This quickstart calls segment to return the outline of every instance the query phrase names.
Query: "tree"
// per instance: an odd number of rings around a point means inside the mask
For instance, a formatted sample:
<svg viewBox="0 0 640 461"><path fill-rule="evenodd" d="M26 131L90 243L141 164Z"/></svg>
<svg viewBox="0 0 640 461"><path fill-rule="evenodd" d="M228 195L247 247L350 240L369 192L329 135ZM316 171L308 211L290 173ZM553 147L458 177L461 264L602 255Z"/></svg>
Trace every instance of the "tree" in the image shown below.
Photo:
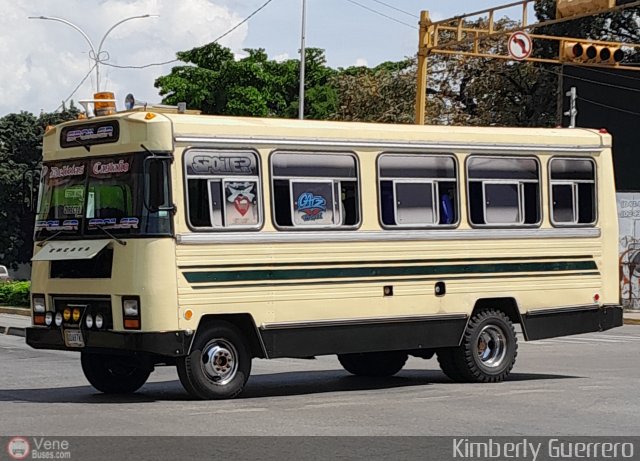
<svg viewBox="0 0 640 461"><path fill-rule="evenodd" d="M24 208L24 193L23 174L29 170L38 169L42 158L42 138L47 126L77 118L79 111L72 104L70 109L59 113L42 113L37 117L28 112L13 113L0 118L0 186L0 255L3 264L15 269L18 264L25 263L30 260L33 250L34 214Z"/></svg>
<svg viewBox="0 0 640 461"><path fill-rule="evenodd" d="M169 75L159 77L155 83L167 105L185 101L188 107L200 110L207 114L294 118L298 116L299 60L286 60L282 62L270 60L263 49L245 49L247 57L236 60L230 50L215 43L210 44L187 51L177 53L178 58L189 65L175 66ZM327 84L335 71L327 67L323 49L308 48L306 52L305 66L306 76L305 117L315 119L327 118L329 113L334 111L336 100L335 90Z"/></svg>
<svg viewBox="0 0 640 461"><path fill-rule="evenodd" d="M331 84L336 88L338 101L336 109L331 118L337 120L359 121L389 123L413 123L416 80L415 71L415 62L410 59L399 62L385 62L374 68L360 67L352 67L340 70L331 80Z"/></svg>

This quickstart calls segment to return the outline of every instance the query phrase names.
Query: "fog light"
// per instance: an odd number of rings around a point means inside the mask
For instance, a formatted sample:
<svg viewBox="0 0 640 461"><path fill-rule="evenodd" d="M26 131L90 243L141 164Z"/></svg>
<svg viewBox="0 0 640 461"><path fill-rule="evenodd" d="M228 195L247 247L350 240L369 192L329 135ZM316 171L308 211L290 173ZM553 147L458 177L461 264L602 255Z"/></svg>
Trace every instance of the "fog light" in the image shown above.
<svg viewBox="0 0 640 461"><path fill-rule="evenodd" d="M53 322L53 313L49 311L49 312L46 313L45 318L45 324L50 327Z"/></svg>
<svg viewBox="0 0 640 461"><path fill-rule="evenodd" d="M68 322L70 320L71 316L71 309L67 308L65 310L64 308L63 315L64 321Z"/></svg>
<svg viewBox="0 0 640 461"><path fill-rule="evenodd" d="M94 324L93 317L90 315L92 314L87 314L85 319L85 323L87 328L90 329L93 327L93 322Z"/></svg>
<svg viewBox="0 0 640 461"><path fill-rule="evenodd" d="M74 322L78 322L79 321L81 316L81 312L80 309L76 308L73 311L73 320Z"/></svg>
<svg viewBox="0 0 640 461"><path fill-rule="evenodd" d="M95 320L95 324L98 329L101 329L104 325L104 320L102 314L97 314Z"/></svg>
<svg viewBox="0 0 640 461"><path fill-rule="evenodd" d="M63 317L61 313L59 312L57 312L55 316L55 323L57 327L61 326L63 321Z"/></svg>

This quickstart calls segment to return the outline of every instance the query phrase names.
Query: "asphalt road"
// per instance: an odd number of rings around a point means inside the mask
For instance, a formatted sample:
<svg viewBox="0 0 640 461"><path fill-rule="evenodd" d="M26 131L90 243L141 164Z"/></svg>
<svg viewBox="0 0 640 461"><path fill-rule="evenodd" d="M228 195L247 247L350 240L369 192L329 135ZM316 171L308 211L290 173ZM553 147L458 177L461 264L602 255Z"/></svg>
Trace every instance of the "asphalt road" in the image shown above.
<svg viewBox="0 0 640 461"><path fill-rule="evenodd" d="M315 360L255 360L248 386L240 398L229 401L193 401L182 389L173 368L157 368L149 381L138 393L123 398L101 395L86 383L80 368L79 355L74 353L34 350L26 346L23 338L0 335L0 436L45 434L63 436L104 435L285 435L519 435L640 435L640 326L629 325L607 332L527 343L521 341L516 366L510 379L503 383L485 385L453 384L438 370L436 360L410 359L405 369L393 378L375 379L354 377L343 371L335 357L322 357Z"/></svg>

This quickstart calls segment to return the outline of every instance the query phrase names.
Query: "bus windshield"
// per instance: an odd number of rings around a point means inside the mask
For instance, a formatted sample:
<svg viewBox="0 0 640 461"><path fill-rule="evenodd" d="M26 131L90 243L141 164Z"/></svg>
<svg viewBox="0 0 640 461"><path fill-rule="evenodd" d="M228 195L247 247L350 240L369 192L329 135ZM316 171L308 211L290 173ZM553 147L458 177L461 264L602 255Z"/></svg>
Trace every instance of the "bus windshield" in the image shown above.
<svg viewBox="0 0 640 461"><path fill-rule="evenodd" d="M127 155L46 163L43 167L38 210L35 228L35 236L36 240L52 236L57 233L61 236L104 237L106 229L111 234L122 236L132 235L170 235L171 229L170 211L164 210L150 211L149 203L169 204L168 171L166 164L158 162L150 162L155 167L149 172L155 176L164 175L164 180L158 182L165 187L150 187L143 172L144 154ZM163 166L158 170L157 165Z"/></svg>

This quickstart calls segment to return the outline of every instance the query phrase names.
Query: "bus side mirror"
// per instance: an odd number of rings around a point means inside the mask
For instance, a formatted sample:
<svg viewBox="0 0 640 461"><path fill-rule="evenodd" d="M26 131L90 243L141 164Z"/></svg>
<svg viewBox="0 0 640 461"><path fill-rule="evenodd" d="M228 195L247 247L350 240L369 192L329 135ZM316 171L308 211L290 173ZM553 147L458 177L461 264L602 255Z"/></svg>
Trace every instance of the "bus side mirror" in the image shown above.
<svg viewBox="0 0 640 461"><path fill-rule="evenodd" d="M163 156L156 155L145 158L143 165L143 172L145 179L144 205L147 210L153 213L160 211L169 211L174 212L175 206L169 202L169 196L170 184L168 163L167 160L173 161L172 156Z"/></svg>

